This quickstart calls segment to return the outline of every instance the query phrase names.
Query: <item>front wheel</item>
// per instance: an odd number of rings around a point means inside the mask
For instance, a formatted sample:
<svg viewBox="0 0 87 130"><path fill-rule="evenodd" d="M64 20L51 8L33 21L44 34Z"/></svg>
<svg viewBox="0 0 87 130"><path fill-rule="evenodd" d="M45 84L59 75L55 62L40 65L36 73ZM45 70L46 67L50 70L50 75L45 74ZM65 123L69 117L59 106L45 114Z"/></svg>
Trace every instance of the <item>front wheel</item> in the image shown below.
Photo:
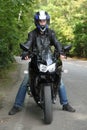
<svg viewBox="0 0 87 130"><path fill-rule="evenodd" d="M53 115L52 106L51 93L51 87L49 86L44 86L44 100L43 98L44 102L44 121L46 124L50 124L52 121Z"/></svg>

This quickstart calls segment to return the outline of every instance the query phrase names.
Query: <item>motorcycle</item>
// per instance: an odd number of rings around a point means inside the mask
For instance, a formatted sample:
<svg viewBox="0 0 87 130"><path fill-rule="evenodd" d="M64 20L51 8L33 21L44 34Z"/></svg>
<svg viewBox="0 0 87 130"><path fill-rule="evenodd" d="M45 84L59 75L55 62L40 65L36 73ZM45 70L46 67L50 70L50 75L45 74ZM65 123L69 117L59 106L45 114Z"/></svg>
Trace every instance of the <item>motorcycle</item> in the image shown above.
<svg viewBox="0 0 87 130"><path fill-rule="evenodd" d="M56 50L55 48L54 50L51 48L43 48L41 52L37 52L37 50L33 50L33 52L29 52L25 46L21 45L21 48L26 51L28 51L29 57L31 57L31 63L30 61L28 69L29 73L29 82L30 90L35 101L38 105L43 110L44 116L44 121L46 124L50 124L52 122L53 118L53 114L52 103L54 99L56 99L58 91L58 86L60 86L61 78L62 66L62 62L60 58L59 59L59 54ZM66 46L64 49L65 52L69 51L71 48L71 46Z"/></svg>

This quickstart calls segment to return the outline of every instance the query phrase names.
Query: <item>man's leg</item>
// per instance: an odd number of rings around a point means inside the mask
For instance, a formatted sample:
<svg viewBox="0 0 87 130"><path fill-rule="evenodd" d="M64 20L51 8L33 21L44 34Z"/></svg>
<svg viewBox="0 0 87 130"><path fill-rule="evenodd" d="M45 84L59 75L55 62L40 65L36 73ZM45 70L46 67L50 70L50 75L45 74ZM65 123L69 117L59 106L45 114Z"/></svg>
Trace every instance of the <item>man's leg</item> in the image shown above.
<svg viewBox="0 0 87 130"><path fill-rule="evenodd" d="M75 112L75 109L70 106L68 102L66 91L65 87L62 80L61 79L61 83L59 89L58 87L58 92L61 105L63 105L63 108L62 109L66 111L73 112Z"/></svg>
<svg viewBox="0 0 87 130"><path fill-rule="evenodd" d="M15 99L15 102L12 108L8 114L10 115L14 115L15 114L19 111L20 111L23 105L25 98L27 89L27 85L29 81L29 79L28 74L26 74L21 84Z"/></svg>

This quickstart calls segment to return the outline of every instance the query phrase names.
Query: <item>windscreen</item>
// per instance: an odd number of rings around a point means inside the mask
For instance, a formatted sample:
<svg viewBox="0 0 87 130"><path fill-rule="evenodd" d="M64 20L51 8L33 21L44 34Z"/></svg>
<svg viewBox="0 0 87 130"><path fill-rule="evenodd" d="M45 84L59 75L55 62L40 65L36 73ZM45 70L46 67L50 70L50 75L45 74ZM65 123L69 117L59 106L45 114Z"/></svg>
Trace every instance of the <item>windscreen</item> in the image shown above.
<svg viewBox="0 0 87 130"><path fill-rule="evenodd" d="M50 49L44 49L46 50L42 50L41 55L42 60L46 62L47 65L49 65L53 63L53 55Z"/></svg>

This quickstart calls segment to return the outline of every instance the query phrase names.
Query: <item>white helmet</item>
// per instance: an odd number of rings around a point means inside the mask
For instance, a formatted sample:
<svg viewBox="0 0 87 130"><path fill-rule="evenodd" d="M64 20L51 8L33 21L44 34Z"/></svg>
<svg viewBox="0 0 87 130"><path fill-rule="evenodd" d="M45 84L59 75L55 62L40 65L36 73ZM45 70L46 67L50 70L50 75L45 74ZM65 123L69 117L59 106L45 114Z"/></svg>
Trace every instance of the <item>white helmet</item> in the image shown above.
<svg viewBox="0 0 87 130"><path fill-rule="evenodd" d="M36 12L36 13L34 17L34 21L36 26L39 30L43 32L47 29L49 24L50 24L50 18L49 14L45 11L41 10L43 11ZM39 24L39 20L46 20L47 22L45 26L44 24L44 26Z"/></svg>

